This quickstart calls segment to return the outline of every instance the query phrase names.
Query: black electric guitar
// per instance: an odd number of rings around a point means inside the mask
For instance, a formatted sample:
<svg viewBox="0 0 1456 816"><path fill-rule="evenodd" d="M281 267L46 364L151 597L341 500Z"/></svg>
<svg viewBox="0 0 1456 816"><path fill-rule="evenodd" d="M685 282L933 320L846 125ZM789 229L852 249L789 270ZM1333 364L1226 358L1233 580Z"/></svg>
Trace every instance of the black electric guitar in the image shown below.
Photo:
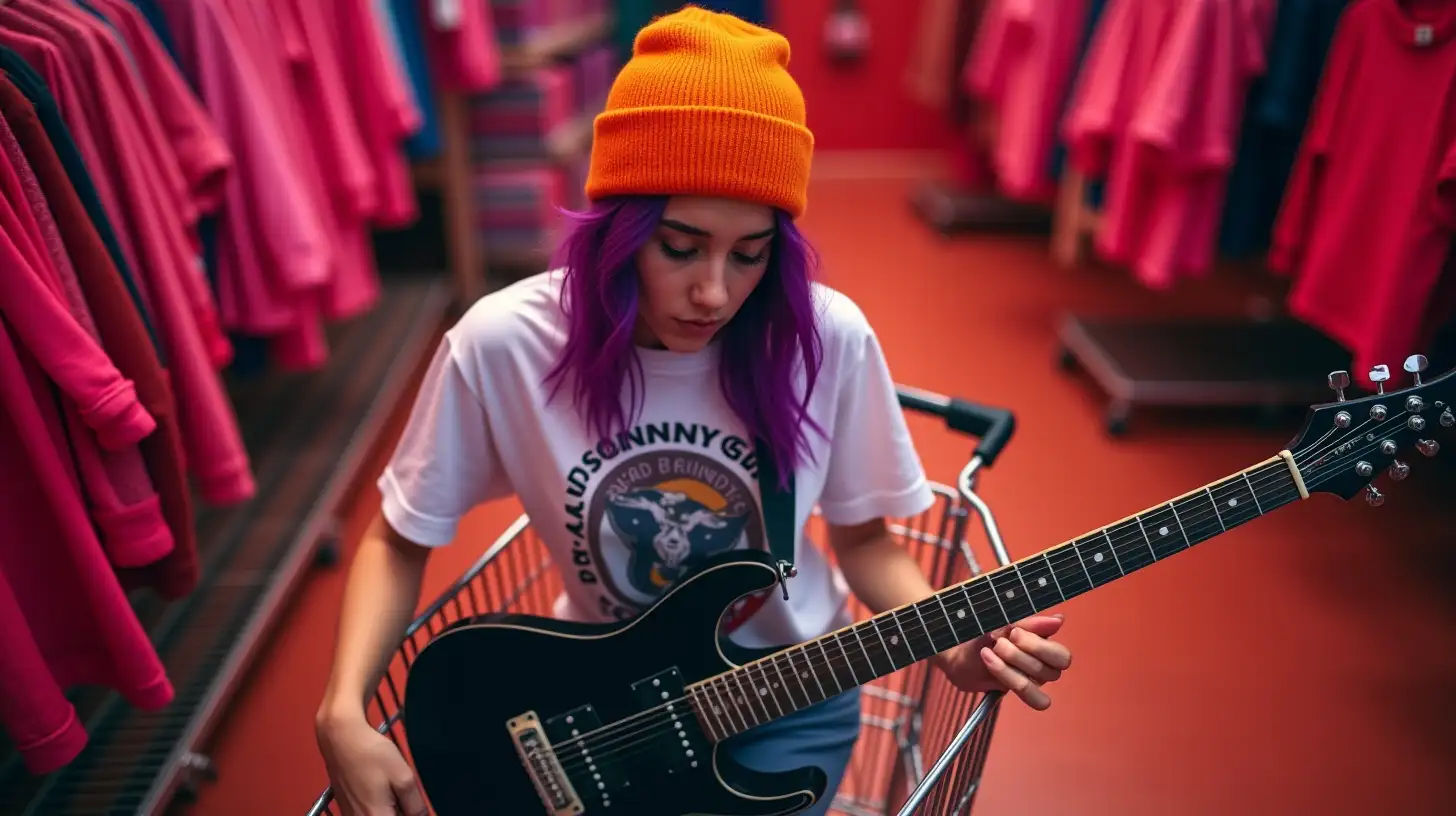
<svg viewBox="0 0 1456 816"><path fill-rule="evenodd" d="M1410 470L1398 457L1413 450L1434 456L1440 435L1456 425L1456 372L1422 384L1423 358L1413 357L1405 366L1415 383L1401 390L1346 400L1347 373L1330 375L1339 401L1314 406L1289 448L1240 472L1083 536L812 641L773 650L746 651L718 636L724 610L747 594L773 589L781 581L777 561L758 551L734 551L716 558L682 581L640 616L627 622L585 625L532 616L486 616L459 621L422 648L407 679L405 724L409 749L426 795L438 816L512 816L619 813L625 816L756 816L800 813L821 798L827 781L816 767L762 774L737 765L716 749L723 740L849 690L1113 581L1315 493L1384 502L1371 481L1385 470L1398 481Z"/></svg>

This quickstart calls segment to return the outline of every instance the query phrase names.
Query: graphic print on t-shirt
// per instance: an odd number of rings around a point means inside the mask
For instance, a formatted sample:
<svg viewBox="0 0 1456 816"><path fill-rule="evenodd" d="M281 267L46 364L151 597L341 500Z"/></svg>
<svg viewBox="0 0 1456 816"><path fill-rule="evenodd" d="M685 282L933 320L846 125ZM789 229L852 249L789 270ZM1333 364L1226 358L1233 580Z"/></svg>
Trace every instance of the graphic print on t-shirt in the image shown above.
<svg viewBox="0 0 1456 816"><path fill-rule="evenodd" d="M567 474L566 509L577 580L599 591L597 612L607 617L629 618L643 611L666 590L713 555L737 548L766 549L761 511L753 486L758 478L753 444L720 428L695 423L645 422L584 452ZM761 607L767 593L743 599L730 610L723 627L730 632Z"/></svg>

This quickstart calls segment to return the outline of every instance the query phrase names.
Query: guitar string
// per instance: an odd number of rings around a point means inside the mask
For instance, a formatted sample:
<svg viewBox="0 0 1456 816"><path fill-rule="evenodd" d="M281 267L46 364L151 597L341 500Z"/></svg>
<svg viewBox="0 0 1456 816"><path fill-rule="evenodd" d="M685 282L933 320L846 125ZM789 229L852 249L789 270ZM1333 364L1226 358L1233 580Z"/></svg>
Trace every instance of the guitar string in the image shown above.
<svg viewBox="0 0 1456 816"><path fill-rule="evenodd" d="M678 698L674 701L649 709L631 717L619 721L603 728L599 728L587 734L562 742L555 753L562 755L560 748L575 743L581 743L581 750L575 752L583 757L590 756L593 749L588 745L594 745L598 751L616 744L620 747L607 750L605 754L598 754L594 759L599 759L604 756L612 756L628 746L620 746L621 742L645 731L657 732L673 720L661 716L666 708L676 702L687 702L690 710L697 709L695 704L712 701L702 699L704 695L691 692L688 697ZM816 670L828 667L833 671L833 679L838 682L839 668L849 668L852 677L857 677L856 667L867 668L872 677L878 674L867 651L862 661L850 655L836 635L837 644L844 653L844 660L829 654L825 651L826 659L822 661L812 655L807 662L809 667ZM1268 468L1269 472L1259 474L1257 480L1258 486L1250 489L1256 496L1258 491L1286 478L1291 479L1288 488L1294 488L1292 476L1282 462L1270 462ZM728 698L723 702L735 702L734 708L738 708L739 719L749 728L755 727L761 723L758 714L747 701L753 698L749 695L742 695L735 698L730 689ZM745 673L751 676L753 668L758 668L762 677L770 680L770 686L777 687L769 678L767 667L771 665L774 670L782 675L782 668L776 664L783 658L806 644L800 644L800 647L792 647L748 666L742 667L751 671ZM922 621L921 629L925 631L930 647L935 647L936 633L944 634L947 628L960 644L975 639L979 634L966 638L962 640L953 623L947 618L945 623L940 623L940 618L936 617L937 623L932 627L928 626ZM1368 448L1358 451L1352 451L1342 455L1343 459L1338 458L1318 469L1307 478L1307 483L1321 484L1325 481L1329 472L1336 469L1343 469L1346 462L1342 460L1366 452ZM1113 542L1110 536L1106 536L1111 544L1114 552L1130 544L1134 547L1140 549L1149 543L1145 538L1140 545L1137 540L1144 537L1140 534L1135 535L1129 532L1120 542ZM1207 524L1219 514L1215 511L1201 511L1196 514L1190 514L1190 518L1183 522L1185 528ZM977 582L974 586L968 584L963 590L974 607L974 601L969 597L972 590L981 590L980 599L984 600L988 597L984 592L989 588ZM648 715L658 715L651 718L652 722L642 722L639 727L623 732L624 728L633 724L632 720L642 718ZM770 720L775 719L764 700L770 696L766 693L760 695L759 705ZM791 687L785 686L785 695L791 708L799 709L794 697ZM1062 576L1077 574L1078 568L1083 566L1080 558L1078 567L1069 567L1061 571ZM710 687L716 682L726 684L726 676L734 673L731 671L710 680L708 686ZM776 695L772 699L775 707L780 710L780 717L790 712L786 712ZM1173 503L1170 502L1140 514L1142 516L1168 508ZM1072 547L1080 547L1082 539L1097 535L1093 533L1073 541ZM719 717L719 723L728 723L734 730L738 730L729 718ZM1058 577L1058 571L1050 565L1050 560L1046 559L1049 571L1054 577ZM748 725L748 718L743 715L742 708L746 708L748 713L755 721ZM909 610L901 610L894 613L889 617L895 618ZM902 667L894 667L894 660L886 658L895 672ZM716 696L722 697L723 691L716 689L711 689ZM1221 532L1225 529L1220 517L1217 521ZM1349 443L1345 441L1335 444L1332 449ZM706 717L706 712L695 711L699 717ZM1248 521L1263 515L1262 512L1243 521ZM1317 457L1325 452L1319 452L1306 455ZM584 759L569 764L585 763ZM1155 558L1155 561L1168 557L1164 554L1163 558ZM813 704L811 696L806 695L806 699L810 699ZM1224 482L1228 482L1237 477L1232 477ZM989 631L1001 627L993 626ZM1172 553L1181 552L1185 547ZM1352 429L1352 433L1361 429ZM1146 566L1150 566L1154 562L1149 562ZM720 727L713 730L725 730ZM914 663L923 662L915 659ZM855 683L851 688L861 684ZM842 693L844 688L835 694ZM1121 571L1120 564L1116 567ZM910 650L913 658L914 651ZM787 661L792 665L794 661ZM880 624L876 624L876 630ZM918 635L914 640L918 641Z"/></svg>
<svg viewBox="0 0 1456 816"><path fill-rule="evenodd" d="M618 757L622 756L622 752L651 739L651 734L645 740L641 739L630 739L635 734L620 734L618 738L605 745L599 745L597 756L591 759L600 760L605 758ZM574 770L579 768L585 762L589 762L586 758L590 756L589 749L584 748L579 753L582 758L578 761L565 763ZM753 717L757 722L758 717L757 713L750 708L749 712ZM946 626L941 624L937 624L936 629L943 632ZM788 695L791 705L794 702L792 692ZM775 698L775 706L782 709L782 705ZM768 714L767 706L760 701L760 706L763 706L766 714ZM654 731L659 730L654 728L646 729L635 729L636 731L649 730ZM834 660L829 662L845 665L842 661ZM626 745L621 744L624 738L630 741ZM612 750L608 750L603 753L602 749L610 746ZM746 723L747 719L740 714L740 718ZM934 634L930 636L932 644L934 641ZM852 664L855 662L852 657L848 662ZM1264 483L1266 488L1268 483L1267 478ZM773 716L769 713L770 720ZM974 639L974 637L966 639ZM959 634L957 638L959 641ZM759 724L755 722L754 725Z"/></svg>
<svg viewBox="0 0 1456 816"><path fill-rule="evenodd" d="M569 740L562 743L563 746L577 741L592 742L600 747L604 744L600 742L601 738L606 738L611 731L620 731L622 727L630 725L633 718L627 718L603 729L601 728L595 730L586 735ZM825 666L834 666L850 668L853 675L853 670L856 665L869 666L872 675L876 672L873 668L873 662L866 657L862 664L858 663L854 658L846 654L846 660L841 660L830 655L826 661L819 661L818 658L810 658L810 666L814 668L821 668ZM1269 468L1272 471L1273 479L1269 473L1260 474L1259 481L1262 487L1266 488L1275 481L1285 478L1290 478L1292 488L1292 476L1290 476L1286 467L1273 467ZM1318 470L1311 475L1310 481L1318 483L1322 483L1325 478L1324 474L1329 471L1334 469L1343 467L1343 463L1337 460L1326 465L1322 470ZM786 653L793 651L793 646L791 648L776 654L758 664L751 664L747 668L753 668L757 665L763 675L767 677L767 669L763 668L763 664L769 663L776 664L779 658L787 656ZM1212 513L1204 512L1195 517L1191 517L1186 527L1197 524L1204 524L1214 517ZM759 724L757 712L750 706L748 706L747 697L739 698L738 706L747 706L748 712L755 721L753 725L749 725L750 728ZM954 632L955 627L943 625L937 622L935 629L942 633L948 627L959 641L959 635ZM1134 546L1140 546L1136 544L1138 536L1128 534L1121 543L1125 546L1130 540ZM652 714L661 711L664 706L660 706L655 709L650 709L633 716L640 716ZM766 704L761 699L759 704L771 720L774 716L769 712ZM1061 572L1064 576L1068 573L1075 575L1078 570L1075 568L1070 568ZM791 688L786 695L791 705L798 705L794 702ZM748 718L743 716L743 714L740 710L738 718L746 724L748 723ZM986 588L980 585L973 587L967 585L966 590L977 589L983 590ZM935 637L926 629L932 647L934 645ZM775 697L774 702L776 708L783 709L782 705ZM721 697L722 691L713 688L714 693ZM725 675L721 675L717 678L712 679L716 681L725 679ZM731 720L720 718L720 722L727 722L732 725ZM781 668L774 664L773 668L777 671L782 672ZM1349 442L1340 442L1335 446L1336 448ZM1055 576L1058 572L1054 569L1050 569L1051 573ZM625 737L630 736L630 734L621 734L620 736ZM1145 515L1149 512L1157 512L1153 510L1138 515ZM1280 464L1282 463L1270 463L1271 466ZM986 596L982 593L981 597L983 601ZM973 640L975 636L965 639L968 640ZM1118 545L1114 543L1114 549L1117 549ZM839 643L841 649L843 649L842 643ZM1363 453L1363 451L1355 452L1356 453ZM1344 455L1348 457L1350 453ZM894 661L890 661L892 666ZM993 629L1000 627L991 627ZM1089 537L1085 535L1083 538ZM926 628L922 625L922 629ZM1396 421L1400 420L1397 417ZM702 696L698 695L699 699ZM730 696L729 700L733 699ZM834 679L837 679L837 675Z"/></svg>

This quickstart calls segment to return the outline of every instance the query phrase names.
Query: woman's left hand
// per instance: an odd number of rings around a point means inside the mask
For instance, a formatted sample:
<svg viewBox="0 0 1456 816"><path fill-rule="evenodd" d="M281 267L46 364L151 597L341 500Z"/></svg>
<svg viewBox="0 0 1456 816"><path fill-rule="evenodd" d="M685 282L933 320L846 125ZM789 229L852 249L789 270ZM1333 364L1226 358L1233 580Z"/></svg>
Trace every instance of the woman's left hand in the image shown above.
<svg viewBox="0 0 1456 816"><path fill-rule="evenodd" d="M1052 704L1044 686L1057 680L1071 664L1072 654L1066 646L1050 639L1063 625L1063 616L1056 614L1048 616L1035 616L995 631L939 655L936 662L952 683L962 690L977 692L1004 690L1014 693L1035 710L1045 710Z"/></svg>

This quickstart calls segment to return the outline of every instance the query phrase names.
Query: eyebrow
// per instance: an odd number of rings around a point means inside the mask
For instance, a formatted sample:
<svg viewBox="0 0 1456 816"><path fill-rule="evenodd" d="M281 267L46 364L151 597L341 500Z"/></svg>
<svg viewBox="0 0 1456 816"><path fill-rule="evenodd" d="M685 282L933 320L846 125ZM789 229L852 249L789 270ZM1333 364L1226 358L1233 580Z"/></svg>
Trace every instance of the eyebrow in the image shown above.
<svg viewBox="0 0 1456 816"><path fill-rule="evenodd" d="M701 228L669 218L663 218L660 222L662 226L685 234L704 237L711 237L711 233ZM741 241L754 240L770 237L776 233L776 227L769 227L768 229L742 236L737 240Z"/></svg>

